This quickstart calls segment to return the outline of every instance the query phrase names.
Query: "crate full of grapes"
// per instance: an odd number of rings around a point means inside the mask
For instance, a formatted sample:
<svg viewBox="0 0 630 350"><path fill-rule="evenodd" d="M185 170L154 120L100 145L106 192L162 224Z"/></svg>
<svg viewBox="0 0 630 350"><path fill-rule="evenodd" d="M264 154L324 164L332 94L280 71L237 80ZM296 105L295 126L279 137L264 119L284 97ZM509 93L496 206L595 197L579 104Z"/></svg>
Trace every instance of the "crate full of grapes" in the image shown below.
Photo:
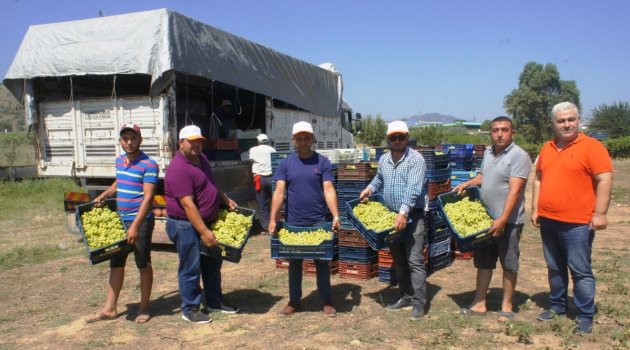
<svg viewBox="0 0 630 350"><path fill-rule="evenodd" d="M77 226L82 236L89 260L93 265L110 259L119 254L126 254L132 251L133 247L127 243L127 232L124 223L117 212L116 199L106 199L102 207L96 207L93 202L80 205L77 205L75 214L76 218Z"/></svg>
<svg viewBox="0 0 630 350"><path fill-rule="evenodd" d="M357 199L346 202L346 208L347 214L352 224L367 241L372 249L377 250L389 247L389 245L406 241L412 236L410 230L394 231L394 224L397 213L387 206L382 195L373 195L368 198L367 202L362 203ZM413 221L409 218L407 223L408 225Z"/></svg>
<svg viewBox="0 0 630 350"><path fill-rule="evenodd" d="M221 208L215 222L209 227L214 233L218 244L213 247L209 247L200 241L200 253L209 256L225 260L236 263L240 262L244 247L247 242L252 230L255 211L247 208L238 207L235 211L229 211L225 208Z"/></svg>
<svg viewBox="0 0 630 350"><path fill-rule="evenodd" d="M451 192L439 195L438 200L439 209L443 216L455 239L460 251L464 252L488 245L494 241L494 237L488 233L493 221L493 220L487 208L481 199L479 187L473 186L468 188L461 194Z"/></svg>
<svg viewBox="0 0 630 350"><path fill-rule="evenodd" d="M309 259L332 260L335 246L335 236L332 230L332 223L326 223L318 226L310 227L302 227L289 225L281 221L277 223L276 233L275 231L270 238L271 250L271 256L275 259Z"/></svg>

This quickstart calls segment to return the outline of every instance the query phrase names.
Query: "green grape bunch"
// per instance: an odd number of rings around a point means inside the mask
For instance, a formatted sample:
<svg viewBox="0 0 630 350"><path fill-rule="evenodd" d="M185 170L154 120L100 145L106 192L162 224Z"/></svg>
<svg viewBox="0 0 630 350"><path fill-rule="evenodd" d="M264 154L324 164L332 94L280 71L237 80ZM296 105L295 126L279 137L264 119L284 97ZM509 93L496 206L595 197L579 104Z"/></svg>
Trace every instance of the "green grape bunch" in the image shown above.
<svg viewBox="0 0 630 350"><path fill-rule="evenodd" d="M83 228L88 245L92 250L104 247L127 238L127 234L123 226L118 213L106 207L97 208L98 207L86 212L81 215L81 219Z"/></svg>
<svg viewBox="0 0 630 350"><path fill-rule="evenodd" d="M294 232L290 232L285 228L283 228L278 231L278 236L282 244L287 245L310 245L315 246L319 245L326 240L331 240L333 237L333 233L323 229L319 229L312 231Z"/></svg>
<svg viewBox="0 0 630 350"><path fill-rule="evenodd" d="M242 246L252 225L252 220L251 216L248 216L234 212L223 209L218 212L217 220L212 224L210 228L213 232L217 241L226 245L238 248Z"/></svg>
<svg viewBox="0 0 630 350"><path fill-rule="evenodd" d="M471 201L467 196L461 200L454 203L449 203L444 206L444 210L455 230L460 236L464 237L488 228L492 226L493 221L479 200Z"/></svg>
<svg viewBox="0 0 630 350"><path fill-rule="evenodd" d="M367 201L359 204L353 208L353 212L356 217L369 229L377 232L385 230L393 227L395 222L396 214L381 203L377 201Z"/></svg>

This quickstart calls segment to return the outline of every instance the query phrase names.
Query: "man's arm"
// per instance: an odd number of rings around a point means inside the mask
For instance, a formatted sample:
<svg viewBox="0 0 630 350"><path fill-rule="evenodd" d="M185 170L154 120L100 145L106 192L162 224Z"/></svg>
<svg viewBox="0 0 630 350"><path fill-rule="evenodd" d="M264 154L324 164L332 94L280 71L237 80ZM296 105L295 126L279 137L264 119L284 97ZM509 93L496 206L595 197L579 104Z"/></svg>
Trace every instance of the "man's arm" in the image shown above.
<svg viewBox="0 0 630 350"><path fill-rule="evenodd" d="M591 219L591 228L594 230L601 230L607 228L607 218L606 216L609 205L612 188L612 178L613 180L612 172L607 172L594 175L596 197L595 206L595 210Z"/></svg>
<svg viewBox="0 0 630 350"><path fill-rule="evenodd" d="M272 197L270 212L270 216L268 230L271 235L276 229L276 217L279 210L283 202L284 202L286 185L286 181L282 180L276 180L276 187Z"/></svg>
<svg viewBox="0 0 630 350"><path fill-rule="evenodd" d="M199 233L202 240L206 245L211 246L215 246L217 243L214 233L206 226L197 207L194 202L193 195L182 197L177 199L185 212L188 220L196 231Z"/></svg>
<svg viewBox="0 0 630 350"><path fill-rule="evenodd" d="M324 181L323 183L324 195L327 205L333 216L333 230L338 231L340 227L339 208L338 209L337 195L333 183L330 181Z"/></svg>
<svg viewBox="0 0 630 350"><path fill-rule="evenodd" d="M478 175L471 179L465 182L458 185L451 190L451 192L455 192L459 194L459 193L472 186L480 186L482 182L483 176L480 172Z"/></svg>
<svg viewBox="0 0 630 350"><path fill-rule="evenodd" d="M536 172L532 189L532 210L530 215L533 226L539 227L537 207L538 207L538 201L540 188L541 178L541 171L536 171Z"/></svg>
<svg viewBox="0 0 630 350"><path fill-rule="evenodd" d="M116 194L117 190L117 183L115 180L114 183L92 201L98 206L102 205L103 201L106 199L111 197Z"/></svg>
<svg viewBox="0 0 630 350"><path fill-rule="evenodd" d="M236 210L238 207L237 203L230 198L229 198L225 192L221 191L219 191L221 197L230 210Z"/></svg>
<svg viewBox="0 0 630 350"><path fill-rule="evenodd" d="M495 218L490 229L489 228L489 233L495 237L500 236L503 232L508 222L509 217L511 213L516 206L519 198L519 194L523 191L525 186L527 182L527 178L514 177L510 177L509 182L509 189L507 197L504 206L502 215L498 218Z"/></svg>
<svg viewBox="0 0 630 350"><path fill-rule="evenodd" d="M156 188L156 183L145 182L143 185L143 200L141 204L134 220L131 225L127 230L128 236L128 243L133 244L137 240L138 236L138 231L141 225L144 221L149 211L152 207L154 197Z"/></svg>

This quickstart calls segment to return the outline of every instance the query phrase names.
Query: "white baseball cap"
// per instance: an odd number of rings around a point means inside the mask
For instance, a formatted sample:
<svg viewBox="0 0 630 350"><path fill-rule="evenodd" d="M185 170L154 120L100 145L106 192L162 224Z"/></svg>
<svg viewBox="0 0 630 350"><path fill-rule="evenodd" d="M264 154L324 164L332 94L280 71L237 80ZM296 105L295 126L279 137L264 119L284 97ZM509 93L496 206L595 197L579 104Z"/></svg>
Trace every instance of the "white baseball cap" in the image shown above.
<svg viewBox="0 0 630 350"><path fill-rule="evenodd" d="M395 133L409 133L409 130L407 124L403 121L394 121L388 124L387 135L388 136Z"/></svg>
<svg viewBox="0 0 630 350"><path fill-rule="evenodd" d="M181 129L179 133L179 138L180 140L184 139L191 140L204 139L205 141L205 137L202 136L201 131L199 127L194 125L188 125Z"/></svg>
<svg viewBox="0 0 630 350"><path fill-rule="evenodd" d="M268 141L268 138L266 134L261 134L257 136L257 140L260 142Z"/></svg>
<svg viewBox="0 0 630 350"><path fill-rule="evenodd" d="M313 134L314 134L313 129L310 123L302 121L298 122L293 125L292 135L294 136L299 133L306 132Z"/></svg>

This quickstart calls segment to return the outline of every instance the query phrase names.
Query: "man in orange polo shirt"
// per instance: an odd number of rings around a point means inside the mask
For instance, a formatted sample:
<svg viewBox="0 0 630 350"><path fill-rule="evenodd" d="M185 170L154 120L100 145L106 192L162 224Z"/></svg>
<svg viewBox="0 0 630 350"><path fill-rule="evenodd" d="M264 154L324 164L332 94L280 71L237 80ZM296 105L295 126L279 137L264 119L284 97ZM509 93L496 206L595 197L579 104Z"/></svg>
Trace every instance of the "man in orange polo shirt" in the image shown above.
<svg viewBox="0 0 630 350"><path fill-rule="evenodd" d="M591 333L595 309L595 279L592 271L591 254L595 231L605 229L607 225L607 213L612 187L612 163L607 150L599 141L583 134L579 131L580 115L576 105L569 102L561 102L552 108L552 128L556 138L544 144L536 164L536 176L533 189L531 221L533 225L540 228L548 274L550 289L549 299L551 307L538 315L538 320L548 321L557 316L566 314L568 307L568 270L571 274L574 286L574 302L578 312L576 319L576 333Z"/></svg>

